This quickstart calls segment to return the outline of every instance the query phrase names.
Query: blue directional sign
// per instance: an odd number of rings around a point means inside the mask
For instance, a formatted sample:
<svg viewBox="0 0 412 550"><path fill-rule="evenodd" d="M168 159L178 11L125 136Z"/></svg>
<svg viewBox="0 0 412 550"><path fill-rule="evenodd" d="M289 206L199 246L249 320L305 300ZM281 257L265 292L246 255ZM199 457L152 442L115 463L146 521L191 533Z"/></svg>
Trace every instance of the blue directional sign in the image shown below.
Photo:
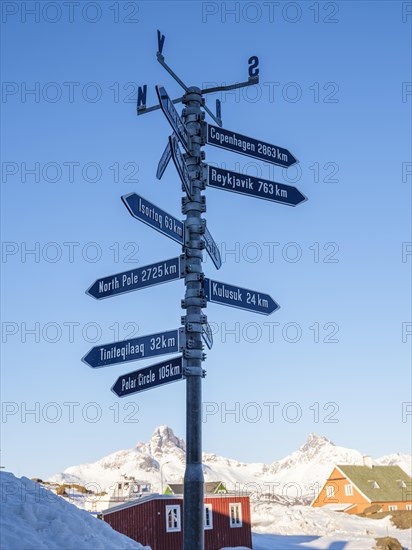
<svg viewBox="0 0 412 550"><path fill-rule="evenodd" d="M280 307L272 298L270 295L262 293L252 290L204 278L204 289L205 297L207 301L246 310L261 314L268 315L272 313Z"/></svg>
<svg viewBox="0 0 412 550"><path fill-rule="evenodd" d="M277 165L285 167L289 167L298 161L287 149L259 140L209 124L207 126L207 143L219 147Z"/></svg>
<svg viewBox="0 0 412 550"><path fill-rule="evenodd" d="M178 381L183 379L183 364L182 357L178 356L166 361L129 373L123 375L118 378L111 389L119 397L125 397L129 395L145 391L155 387Z"/></svg>
<svg viewBox="0 0 412 550"><path fill-rule="evenodd" d="M171 158L171 153L169 141L168 141L167 145L164 151L158 164L158 166L156 174L156 178L160 180L162 177L164 173Z"/></svg>
<svg viewBox="0 0 412 550"><path fill-rule="evenodd" d="M185 125L182 120L174 106L174 105L163 86L156 86L156 92L158 96L159 103L162 110L169 122L176 135L187 152L189 152L189 135Z"/></svg>
<svg viewBox="0 0 412 550"><path fill-rule="evenodd" d="M151 203L136 193L130 193L121 197L132 216L148 225L179 243L183 245L184 241L184 224L172 216L155 205Z"/></svg>
<svg viewBox="0 0 412 550"><path fill-rule="evenodd" d="M209 350L212 349L213 343L213 333L211 327L209 323L207 323L202 325L202 337L207 346Z"/></svg>
<svg viewBox="0 0 412 550"><path fill-rule="evenodd" d="M182 277L180 257L170 259L127 271L98 279L90 286L86 293L97 299L101 299L134 291L178 279Z"/></svg>
<svg viewBox="0 0 412 550"><path fill-rule="evenodd" d="M227 170L208 166L208 186L238 193L274 202L295 206L307 200L307 197L300 192L297 188L287 185Z"/></svg>
<svg viewBox="0 0 412 550"><path fill-rule="evenodd" d="M93 347L81 360L94 369L108 366L115 364L139 360L155 356L178 352L180 348L180 333L178 329L144 336L131 339Z"/></svg>
<svg viewBox="0 0 412 550"><path fill-rule="evenodd" d="M214 264L217 270L221 268L222 262L220 252L218 248L207 227L206 226L205 232L202 236L205 244L205 247Z"/></svg>
<svg viewBox="0 0 412 550"><path fill-rule="evenodd" d="M189 198L192 198L192 182L189 171L186 165L178 144L178 140L176 139L175 135L169 136L169 141L172 158L177 170L185 190Z"/></svg>

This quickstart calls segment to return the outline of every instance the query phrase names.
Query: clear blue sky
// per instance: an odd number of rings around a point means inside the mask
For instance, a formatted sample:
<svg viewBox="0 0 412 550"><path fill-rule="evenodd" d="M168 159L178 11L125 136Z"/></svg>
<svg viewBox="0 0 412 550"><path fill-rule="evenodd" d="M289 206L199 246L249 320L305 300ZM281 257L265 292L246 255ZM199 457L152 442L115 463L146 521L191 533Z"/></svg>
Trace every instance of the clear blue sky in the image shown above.
<svg viewBox="0 0 412 550"><path fill-rule="evenodd" d="M224 265L218 273L208 258L204 270L211 278L269 293L282 307L270 318L209 303L207 315L216 333L214 348L208 352L203 398L210 413L204 424L204 450L243 460L271 462L298 448L312 430L375 457L395 451L409 451L412 419L410 367L411 321L410 296L411 242L411 2L99 2L66 5L55 2L3 2L2 43L2 338L2 464L16 474L45 477L74 464L88 462L148 439L156 425L168 423L179 436L185 437L185 388L182 382L119 401L109 389L119 375L151 363L142 361L93 371L80 361L93 345L126 338L133 330L142 335L180 327L182 280L98 302L84 293L94 279L179 255L179 245L130 217L119 196L134 190L180 219L181 187L172 163L160 183L154 175L171 128L160 111L136 118L135 85L148 84L148 105L156 102L154 85L163 84L172 98L181 95L181 89L156 61L157 28L165 34L164 58L189 86L246 80L248 57L260 56L260 86L243 92L206 98L210 109L220 97L224 127L289 149L301 161L297 169L284 170L210 146L205 148L207 161L297 186L310 200L294 208L207 188L207 226L222 250ZM224 413L237 408L237 416Z"/></svg>

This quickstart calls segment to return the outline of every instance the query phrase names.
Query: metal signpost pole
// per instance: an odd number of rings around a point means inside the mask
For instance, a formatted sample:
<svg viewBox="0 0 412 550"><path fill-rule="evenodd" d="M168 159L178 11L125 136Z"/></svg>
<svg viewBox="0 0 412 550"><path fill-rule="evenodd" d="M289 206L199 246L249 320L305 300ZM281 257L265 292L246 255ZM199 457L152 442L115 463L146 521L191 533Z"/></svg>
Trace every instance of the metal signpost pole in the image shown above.
<svg viewBox="0 0 412 550"><path fill-rule="evenodd" d="M182 303L182 308L186 309L186 315L181 318L185 327L186 343L184 354L184 373L187 377L186 386L186 467L184 479L184 521L183 550L203 550L204 546L203 515L204 503L204 479L202 465L202 427L201 412L203 368L201 363L204 359L202 339L202 324L207 322L206 316L202 314L202 307L206 307L206 301L203 295L202 251L204 244L201 238L205 228L201 215L205 210L205 200L201 192L204 187L202 167L202 150L201 123L204 117L201 109L202 97L200 88L189 88L183 99L183 119L190 137L190 150L184 158L192 180L191 196L182 198L182 212L186 215L185 224L185 236L186 272L184 281L186 288L185 297Z"/></svg>

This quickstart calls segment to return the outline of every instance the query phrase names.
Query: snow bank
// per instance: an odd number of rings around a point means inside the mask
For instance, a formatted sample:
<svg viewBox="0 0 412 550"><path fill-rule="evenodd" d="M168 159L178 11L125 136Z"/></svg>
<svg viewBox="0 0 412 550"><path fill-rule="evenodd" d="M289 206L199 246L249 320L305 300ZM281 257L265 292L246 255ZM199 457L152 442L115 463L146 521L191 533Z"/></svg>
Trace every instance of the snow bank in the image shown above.
<svg viewBox="0 0 412 550"><path fill-rule="evenodd" d="M13 474L6 472L0 472L1 505L0 522L0 549L5 550L79 550L106 550L111 547L120 550L127 550L150 549L113 530L109 525L71 504L27 478L16 478Z"/></svg>
<svg viewBox="0 0 412 550"><path fill-rule="evenodd" d="M268 502L251 504L253 540L253 549L258 550L295 550L299 548L305 548L313 550L321 550L333 548L348 550L371 550L374 546L376 537L390 536L397 538L406 549L411 550L412 529L400 530L393 525L388 517L379 520L351 515L324 509L298 505L292 506L286 506Z"/></svg>

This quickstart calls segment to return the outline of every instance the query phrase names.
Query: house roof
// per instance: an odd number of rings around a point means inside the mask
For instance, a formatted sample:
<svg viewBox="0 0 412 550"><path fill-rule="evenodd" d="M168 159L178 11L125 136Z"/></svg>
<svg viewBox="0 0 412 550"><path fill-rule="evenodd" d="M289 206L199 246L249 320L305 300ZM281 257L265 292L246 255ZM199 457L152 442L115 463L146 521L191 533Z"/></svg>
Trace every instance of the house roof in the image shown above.
<svg viewBox="0 0 412 550"><path fill-rule="evenodd" d="M215 482L208 482L204 483L204 494L214 494L219 490L223 490L227 494L226 486L220 481ZM183 494L184 490L184 484L176 484L170 483L167 485L173 493L173 494L178 495Z"/></svg>
<svg viewBox="0 0 412 550"><path fill-rule="evenodd" d="M163 494L153 493L148 495L122 503L116 506L113 506L104 510L100 512L103 516L128 508L143 504L153 500L162 500L166 501L171 500L179 500L183 501L183 495L177 495ZM233 499L233 494L227 493L229 494L215 494L205 495L205 498L210 499ZM245 498L249 499L248 495L241 495L236 498Z"/></svg>
<svg viewBox="0 0 412 550"><path fill-rule="evenodd" d="M398 466L366 466L338 465L339 470L372 502L399 502L404 501L407 495L411 493L412 487L412 479ZM405 484L406 488L401 486L401 481Z"/></svg>

